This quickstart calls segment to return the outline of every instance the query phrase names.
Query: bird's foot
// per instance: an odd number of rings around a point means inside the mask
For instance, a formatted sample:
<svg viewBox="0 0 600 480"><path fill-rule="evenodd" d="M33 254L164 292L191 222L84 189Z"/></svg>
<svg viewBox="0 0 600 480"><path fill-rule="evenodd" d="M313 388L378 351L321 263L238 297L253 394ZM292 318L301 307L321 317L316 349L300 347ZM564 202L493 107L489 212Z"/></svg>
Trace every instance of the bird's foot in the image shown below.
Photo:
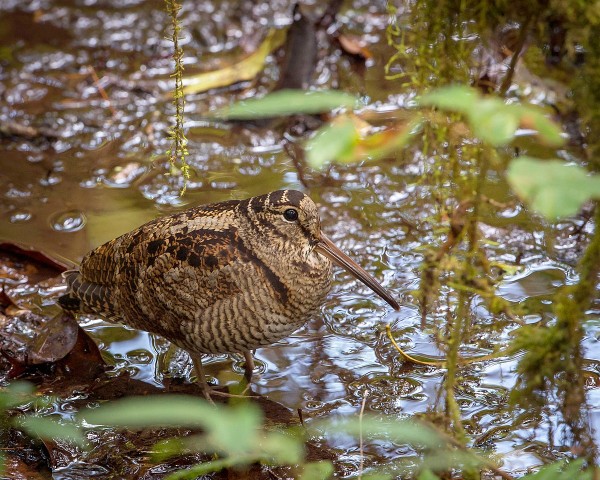
<svg viewBox="0 0 600 480"><path fill-rule="evenodd" d="M250 385L246 385L246 386L240 394L236 394L217 390L207 385L206 387L202 386L203 395L210 403L214 405L214 402L211 397L214 396L218 396L228 398L259 398L255 395L248 395L246 394L250 388Z"/></svg>
<svg viewBox="0 0 600 480"><path fill-rule="evenodd" d="M250 387L250 381L246 379L246 382L241 382L240 386L244 387L241 393L232 393L219 391L214 389L207 383L200 357L194 356L192 357L196 373L196 380L201 389L204 396L210 403L214 405L211 395L218 396L236 398L256 398L256 395L246 395ZM246 376L251 378L251 372L248 376L248 369L252 370L254 365L252 359L251 354L247 353L246 358L247 365Z"/></svg>

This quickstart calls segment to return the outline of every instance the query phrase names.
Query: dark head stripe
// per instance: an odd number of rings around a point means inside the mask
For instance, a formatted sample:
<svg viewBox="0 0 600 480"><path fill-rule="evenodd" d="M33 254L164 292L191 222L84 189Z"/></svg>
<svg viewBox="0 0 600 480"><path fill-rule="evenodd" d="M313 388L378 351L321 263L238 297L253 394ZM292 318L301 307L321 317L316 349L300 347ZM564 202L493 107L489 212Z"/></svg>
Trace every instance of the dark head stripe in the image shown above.
<svg viewBox="0 0 600 480"><path fill-rule="evenodd" d="M267 201L270 206L276 206L285 202L282 201L286 198L286 190L279 190L269 193L267 196Z"/></svg>
<svg viewBox="0 0 600 480"><path fill-rule="evenodd" d="M286 190L286 200L285 204L289 204L300 207L302 201L306 198L305 194L296 190Z"/></svg>

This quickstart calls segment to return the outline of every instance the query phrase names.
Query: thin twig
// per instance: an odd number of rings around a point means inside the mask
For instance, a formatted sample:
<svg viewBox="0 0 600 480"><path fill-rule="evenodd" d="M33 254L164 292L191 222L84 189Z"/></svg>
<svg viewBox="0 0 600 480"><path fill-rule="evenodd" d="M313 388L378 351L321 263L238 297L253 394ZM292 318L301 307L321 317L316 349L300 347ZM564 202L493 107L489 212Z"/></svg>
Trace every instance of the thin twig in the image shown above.
<svg viewBox="0 0 600 480"><path fill-rule="evenodd" d="M534 18L533 14L526 18L522 25L512 58L506 75L500 88L499 93L501 97L504 97L510 87L517 63L526 40L529 26Z"/></svg>
<svg viewBox="0 0 600 480"><path fill-rule="evenodd" d="M362 421L367 398L369 394L369 390L365 390L365 392L361 406L359 417L359 452L360 456L359 473L359 480L363 477L362 476L364 465L364 453L363 436Z"/></svg>
<svg viewBox="0 0 600 480"><path fill-rule="evenodd" d="M423 361L416 359L405 352L398 344L395 340L392 334L390 325L386 325L386 332L388 337L393 345L400 354L408 360L413 363L429 366L433 366L445 368L445 361Z"/></svg>
<svg viewBox="0 0 600 480"><path fill-rule="evenodd" d="M100 80L92 64L87 66L90 76L92 77L93 81L101 96L107 103L112 116L116 116L117 113L112 104L105 90L100 83Z"/></svg>

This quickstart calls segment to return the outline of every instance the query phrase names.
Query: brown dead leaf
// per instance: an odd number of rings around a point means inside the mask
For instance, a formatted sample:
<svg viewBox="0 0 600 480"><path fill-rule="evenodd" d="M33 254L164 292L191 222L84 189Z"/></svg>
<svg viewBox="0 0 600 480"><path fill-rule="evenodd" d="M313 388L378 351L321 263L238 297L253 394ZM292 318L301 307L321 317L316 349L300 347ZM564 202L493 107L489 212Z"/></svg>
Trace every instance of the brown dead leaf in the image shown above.
<svg viewBox="0 0 600 480"><path fill-rule="evenodd" d="M78 325L76 340L75 344L68 354L57 363L58 367L69 373L69 375L80 380L96 378L99 373L104 371L106 364L97 345L91 337Z"/></svg>
<svg viewBox="0 0 600 480"><path fill-rule="evenodd" d="M64 314L57 317L52 318L47 321L37 337L34 338L31 347L29 359L32 364L55 362L63 358L72 350L76 343L77 339L79 326L75 319L68 315Z"/></svg>
<svg viewBox="0 0 600 480"><path fill-rule="evenodd" d="M29 465L22 459L14 455L7 455L4 460L4 465L3 478L9 478L13 480L44 480L48 478L47 474L43 474L36 469L35 466Z"/></svg>
<svg viewBox="0 0 600 480"><path fill-rule="evenodd" d="M354 55L360 56L366 59L370 59L373 58L373 54L371 52L368 48L368 43L362 38L354 35L346 34L342 34L338 36L338 40L343 50L347 53Z"/></svg>
<svg viewBox="0 0 600 480"><path fill-rule="evenodd" d="M73 267L73 263L63 258L52 257L43 252L24 245L20 245L12 243L0 243L0 252L6 252L9 254L15 254L30 260L32 264L40 264L55 270L57 273L61 273Z"/></svg>
<svg viewBox="0 0 600 480"><path fill-rule="evenodd" d="M27 310L12 310L16 315L0 315L0 352L14 362L27 366L58 361L67 355L72 349L77 341L78 325L75 319L65 314L52 318L45 317Z"/></svg>

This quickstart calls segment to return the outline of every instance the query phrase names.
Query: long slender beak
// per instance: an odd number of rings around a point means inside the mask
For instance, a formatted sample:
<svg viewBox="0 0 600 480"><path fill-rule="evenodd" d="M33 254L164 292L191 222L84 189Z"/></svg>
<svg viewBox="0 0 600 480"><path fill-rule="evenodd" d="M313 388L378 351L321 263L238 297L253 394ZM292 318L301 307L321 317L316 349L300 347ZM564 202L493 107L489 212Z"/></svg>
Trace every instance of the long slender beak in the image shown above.
<svg viewBox="0 0 600 480"><path fill-rule="evenodd" d="M338 248L329 238L322 234L320 242L315 247L315 251L327 257L335 264L345 269L364 284L370 288L389 304L394 310L399 310L400 306L387 290L376 280L360 266Z"/></svg>

